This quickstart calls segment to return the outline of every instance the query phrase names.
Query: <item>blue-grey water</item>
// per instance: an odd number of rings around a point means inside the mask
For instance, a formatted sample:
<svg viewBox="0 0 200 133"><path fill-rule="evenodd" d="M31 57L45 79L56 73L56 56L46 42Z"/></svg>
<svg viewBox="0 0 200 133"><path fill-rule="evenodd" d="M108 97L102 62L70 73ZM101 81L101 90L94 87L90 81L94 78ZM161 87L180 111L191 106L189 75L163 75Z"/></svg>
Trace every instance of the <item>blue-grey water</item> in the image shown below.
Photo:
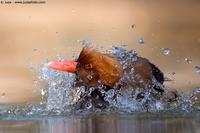
<svg viewBox="0 0 200 133"><path fill-rule="evenodd" d="M75 115L69 116L65 116L46 118L39 118L19 120L10 120L0 121L0 132L3 133L103 133L101 132L108 133L131 133L135 132L142 133L187 133L191 132L192 133L200 133L200 119L199 115L193 115L189 114L185 115L180 115L148 114L143 114L121 115L103 115L79 116Z"/></svg>

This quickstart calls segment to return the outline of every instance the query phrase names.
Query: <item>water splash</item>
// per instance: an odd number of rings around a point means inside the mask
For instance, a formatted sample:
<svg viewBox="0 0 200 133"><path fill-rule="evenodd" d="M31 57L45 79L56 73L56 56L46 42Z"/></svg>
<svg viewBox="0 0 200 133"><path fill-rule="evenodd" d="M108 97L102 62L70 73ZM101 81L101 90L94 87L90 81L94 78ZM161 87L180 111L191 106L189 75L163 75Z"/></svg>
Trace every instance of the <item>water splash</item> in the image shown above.
<svg viewBox="0 0 200 133"><path fill-rule="evenodd" d="M174 91L172 91L167 87L155 80L154 79L152 85L145 88L136 88L130 85L127 85L118 89L114 88L112 89L106 90L104 85L99 81L98 90L100 94L96 95L96 89L92 87L87 87L82 84L82 81L77 81L75 75L63 72L53 70L48 68L48 61L40 69L38 78L37 82L46 82L47 86L40 89L41 96L42 96L44 101L41 101L40 104L29 104L25 106L15 106L7 108L2 106L0 112L1 115L7 118L39 116L60 115L75 113L101 113L105 112L109 113L114 112L125 112L129 113L134 112L148 112L171 111L183 112L200 111L200 88L196 88L192 93L188 94L178 94L177 98L174 98ZM131 63L136 62L139 57L135 51L131 50L127 50L125 46L117 47L112 46L108 51L117 57L125 70ZM133 80L135 77L129 77L125 72L122 78L117 85L124 84L120 81L127 80ZM131 69L129 73L134 73L135 69ZM166 53L167 56L169 53L168 48ZM93 78L90 74L88 78ZM88 67L92 67L90 64ZM160 90L156 89L160 88Z"/></svg>
<svg viewBox="0 0 200 133"><path fill-rule="evenodd" d="M47 97L47 109L49 112L57 110L60 113L70 111L85 110L90 111L88 110L96 111L100 109L105 111L105 109L111 111L112 109L116 111L120 111L133 112L137 111L140 112L148 112L146 111L155 112L164 110L179 109L186 111L190 110L194 108L193 103L197 103L196 98L199 92L198 89L194 90L192 94L188 95L179 95L175 101L168 101L174 98L174 92L169 88L154 80L152 85L147 88L133 88L133 86L126 86L126 88L121 87L120 89L110 89L107 91L103 88L106 87L102 84L99 85L98 88L103 98L103 103L99 95L95 96L93 93L96 88L83 86L81 83L77 82L75 76L67 73L51 70L45 64L41 69L39 81L44 80L48 82L48 88L45 90L48 90ZM124 69L125 69L133 62L137 61L138 57L137 53L132 50L127 50L125 45L119 47L112 47L107 51L114 55L118 58ZM130 74L124 73L123 77L122 77L118 84L122 84L120 81L127 80L133 80ZM159 87L163 90L162 94L155 89L155 87ZM88 79L92 79L92 73L87 76ZM130 73L134 73L134 69L131 69ZM167 50L167 54L169 54L169 49L164 49ZM86 67L92 67L90 64ZM95 103L93 98L96 98Z"/></svg>

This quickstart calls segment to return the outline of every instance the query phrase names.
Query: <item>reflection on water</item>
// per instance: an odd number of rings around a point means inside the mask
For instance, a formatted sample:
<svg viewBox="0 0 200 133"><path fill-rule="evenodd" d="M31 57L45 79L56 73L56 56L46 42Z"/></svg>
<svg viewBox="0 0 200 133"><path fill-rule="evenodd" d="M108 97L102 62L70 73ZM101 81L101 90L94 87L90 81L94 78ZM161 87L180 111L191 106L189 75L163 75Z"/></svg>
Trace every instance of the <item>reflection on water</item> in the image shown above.
<svg viewBox="0 0 200 133"><path fill-rule="evenodd" d="M128 133L137 132L144 133L148 132L157 133L186 133L191 132L196 133L200 132L200 118L190 117L165 117L164 118L160 117L151 116L151 114L147 114L144 116L138 117L142 115L122 116L96 116L82 117L72 116L64 118L50 118L41 120L37 120L5 121L0 121L0 132L7 133L14 133L12 132L19 133L103 133Z"/></svg>

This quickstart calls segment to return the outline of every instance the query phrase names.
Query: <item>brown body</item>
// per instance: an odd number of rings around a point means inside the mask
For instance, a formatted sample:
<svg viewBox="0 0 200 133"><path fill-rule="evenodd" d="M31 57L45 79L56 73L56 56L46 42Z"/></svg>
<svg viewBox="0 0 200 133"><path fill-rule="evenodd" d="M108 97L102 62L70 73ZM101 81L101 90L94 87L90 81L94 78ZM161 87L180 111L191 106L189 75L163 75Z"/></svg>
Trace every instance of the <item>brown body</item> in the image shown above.
<svg viewBox="0 0 200 133"><path fill-rule="evenodd" d="M151 83L153 78L155 78L154 74L155 74L153 70L156 69L157 73L160 73L161 78L163 81L163 75L157 67L153 66L148 60L144 58L138 57L137 60L132 63L125 69L122 68L122 63L121 65L118 59L118 58L110 54L103 54L94 50L94 49L85 47L81 52L77 60L77 64L76 73L79 79L82 80L85 85L90 86L98 86L99 84L100 83L110 87L112 87L123 77L124 73L128 73L127 78L129 79L124 79L124 81L121 81L125 84L128 84L134 87L138 87L143 88L150 84ZM131 71L133 70L134 72Z"/></svg>
<svg viewBox="0 0 200 133"><path fill-rule="evenodd" d="M78 62L77 67L76 73L79 78L88 86L96 86L100 83L104 83L103 84L111 87L115 85L115 83L119 81L123 74L123 69L119 62L115 57L111 55L105 54L100 53L90 48L83 48L82 52L81 52L79 57L77 61Z"/></svg>

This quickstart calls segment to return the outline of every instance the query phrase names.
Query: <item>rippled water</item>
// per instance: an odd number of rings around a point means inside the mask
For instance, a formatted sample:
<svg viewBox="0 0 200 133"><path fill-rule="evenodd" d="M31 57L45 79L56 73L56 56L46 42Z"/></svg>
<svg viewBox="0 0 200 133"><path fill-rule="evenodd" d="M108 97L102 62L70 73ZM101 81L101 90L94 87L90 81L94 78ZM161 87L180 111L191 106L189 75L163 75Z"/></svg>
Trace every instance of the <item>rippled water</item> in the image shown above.
<svg viewBox="0 0 200 133"><path fill-rule="evenodd" d="M186 94L179 92L178 96L175 101L169 102L165 101L165 96L169 96L170 90L171 89L154 80L153 84L159 87L164 90L162 97L158 97L159 95L157 91L152 86L147 88L133 88L133 86L126 86L126 89L112 89L105 91L102 84L98 87L100 91L104 96L104 100L109 104L103 105L105 103L99 102L94 103L91 98L90 100L91 94L94 90L94 87L89 88L82 85L76 85L76 80L75 75L63 72L53 70L48 68L48 61L43 65L39 71L38 80L39 85L44 84L40 89L42 100L39 104L32 104L9 106L1 106L0 114L2 119L11 119L30 118L34 118L47 117L57 115L59 116L75 114L79 115L92 114L110 114L114 113L123 114L130 114L138 112L146 112L173 113L198 113L200 109L200 103L199 99L200 95L200 88L194 89L192 93ZM124 69L132 62L136 61L138 57L139 57L135 51L131 51L127 50L125 46L119 47L113 47L108 50L108 52L113 54L119 58ZM121 79L118 84L125 78L132 78L125 73ZM142 95L143 98L138 100L138 95ZM85 97L89 97L88 100L81 100ZM83 105L79 106L81 102ZM98 97L95 98L98 100ZM61 60L63 59L59 57Z"/></svg>
<svg viewBox="0 0 200 133"><path fill-rule="evenodd" d="M177 115L172 115L148 114L144 114L120 115L111 115L79 116L75 116L63 117L65 116L60 117L48 118L49 119L44 118L28 120L8 121L0 121L0 131L6 133L16 132L23 133L80 133L102 133L100 132L109 133L128 133L137 132L144 133L148 132L157 133L189 133L187 132L199 133L200 129L200 121L199 117L195 117L192 115L183 115L185 116Z"/></svg>

